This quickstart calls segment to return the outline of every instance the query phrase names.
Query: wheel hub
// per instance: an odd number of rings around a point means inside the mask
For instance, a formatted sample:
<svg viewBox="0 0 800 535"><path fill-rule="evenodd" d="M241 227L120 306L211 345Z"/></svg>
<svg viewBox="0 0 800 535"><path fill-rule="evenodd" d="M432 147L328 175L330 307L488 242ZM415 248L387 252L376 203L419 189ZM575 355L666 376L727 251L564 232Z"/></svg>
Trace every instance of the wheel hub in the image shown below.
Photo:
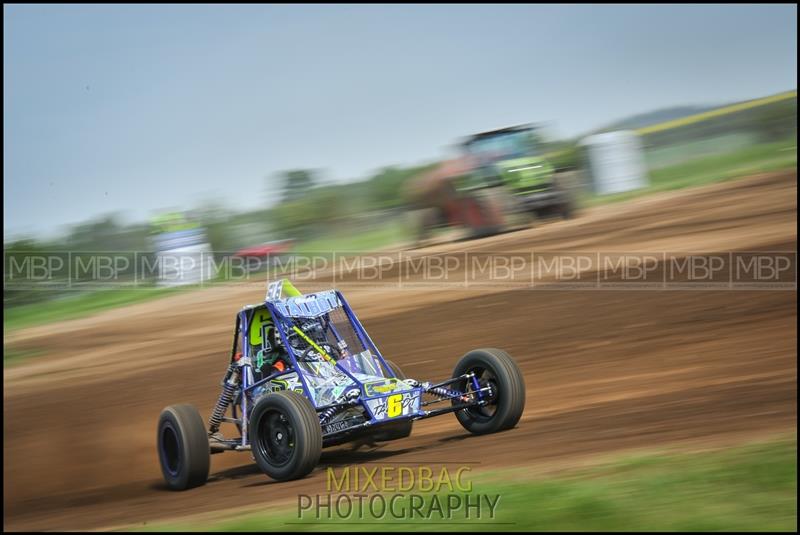
<svg viewBox="0 0 800 535"><path fill-rule="evenodd" d="M278 465L283 464L289 461L293 454L293 430L291 424L285 416L277 411L271 411L264 415L262 438L261 448L265 456Z"/></svg>

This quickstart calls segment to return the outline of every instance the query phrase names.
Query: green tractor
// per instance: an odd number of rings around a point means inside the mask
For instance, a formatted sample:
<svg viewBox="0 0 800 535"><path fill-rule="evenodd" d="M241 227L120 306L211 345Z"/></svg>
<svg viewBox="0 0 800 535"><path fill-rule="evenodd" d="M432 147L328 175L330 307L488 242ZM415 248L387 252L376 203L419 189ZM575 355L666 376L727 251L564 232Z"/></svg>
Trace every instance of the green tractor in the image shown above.
<svg viewBox="0 0 800 535"><path fill-rule="evenodd" d="M510 212L521 212L538 217L556 215L568 220L573 214L573 202L569 191L556 181L556 170L543 156L537 128L532 125L520 125L480 133L470 136L462 143L461 148L472 163L472 172L462 176L457 186L460 191L467 191L501 187L511 198Z"/></svg>
<svg viewBox="0 0 800 535"><path fill-rule="evenodd" d="M556 175L555 167L543 157L535 126L523 125L480 133L469 137L459 147L461 154L456 158L441 162L438 166L409 182L405 193L414 208L412 212L417 226L417 246L427 242L433 231L443 228L459 228L463 230L463 239L479 238L527 226L533 218L557 216L567 219L573 216L572 194L563 185L565 174Z"/></svg>

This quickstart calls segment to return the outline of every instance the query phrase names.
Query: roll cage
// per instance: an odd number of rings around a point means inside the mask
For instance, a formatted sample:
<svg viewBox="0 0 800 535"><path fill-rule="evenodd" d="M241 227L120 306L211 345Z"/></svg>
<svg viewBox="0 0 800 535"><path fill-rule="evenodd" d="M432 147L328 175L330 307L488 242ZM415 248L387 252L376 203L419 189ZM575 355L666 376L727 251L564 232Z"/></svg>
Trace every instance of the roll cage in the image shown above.
<svg viewBox="0 0 800 535"><path fill-rule="evenodd" d="M297 373L305 394L313 401L305 375L315 373L302 356L309 348L316 354L323 353L321 362L327 363L340 374L347 377L357 386L362 382L356 375L380 375L387 378L396 377L352 310L343 295L337 290L318 294L309 294L308 298L315 300L323 299L334 304L323 310L291 310L285 301L267 301L263 304L245 307L238 313L231 357L235 360L240 346L242 363L251 365L256 355L249 341L253 315L257 311L265 308L269 311L276 334L276 340L280 340L278 347L285 351L284 358L290 366L285 370L276 372L257 381L252 380L252 372L244 375L242 385L244 391L249 391L282 376ZM305 326L316 324L318 333L309 333ZM344 318L331 318L339 309L343 312ZM326 346L334 348L334 351L325 351ZM328 339L320 339L320 333L326 335ZM369 358L365 358L364 351L369 351ZM315 403L317 409L326 407ZM291 305L296 306L297 302L292 300ZM267 340L267 336L262 335L262 340ZM370 366L371 359L375 364Z"/></svg>
<svg viewBox="0 0 800 535"><path fill-rule="evenodd" d="M290 285L291 294L287 298L269 293L264 303L244 307L237 313L229 367L223 380L223 387L235 384L235 395L231 401L232 418L221 416L220 421L236 424L242 437L232 440L219 439L211 442L212 453L233 449L249 449L248 432L248 418L253 404L264 394L275 389L289 389L302 394L309 399L316 410L323 428L323 439L330 439L392 420L424 418L487 403L492 388L479 384L473 373L469 373L434 384L398 378L368 334L343 295L337 289L302 296ZM257 379L254 375L254 361L259 351L281 349L288 367ZM325 425L334 414L357 407L363 407L363 416L356 425L325 431ZM387 397L402 397L402 412L394 416L379 414L386 409ZM260 348L250 344L253 325L260 330ZM447 401L452 403L448 407L426 410L424 406ZM275 328L273 348L267 333L269 328ZM422 402L422 394L432 394L436 399ZM270 322L254 321L263 319L264 312L268 313ZM456 389L447 388L457 382ZM315 357L309 361L307 353Z"/></svg>

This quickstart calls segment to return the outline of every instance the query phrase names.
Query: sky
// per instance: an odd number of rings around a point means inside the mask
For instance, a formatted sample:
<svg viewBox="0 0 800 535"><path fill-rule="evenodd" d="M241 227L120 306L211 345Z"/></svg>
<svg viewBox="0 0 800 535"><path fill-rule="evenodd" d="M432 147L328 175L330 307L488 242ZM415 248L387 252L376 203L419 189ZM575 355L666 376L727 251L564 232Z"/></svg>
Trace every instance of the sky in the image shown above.
<svg viewBox="0 0 800 535"><path fill-rule="evenodd" d="M625 116L675 105L728 103L797 88L797 5L673 5L669 6L513 5L104 5L4 5L4 183L4 238L51 233L101 214L121 212L126 222L147 220L158 209L216 202L238 212L275 203L280 193L279 171L300 168L319 169L324 180L341 182L363 179L383 166L416 164L447 156L450 144L468 133L525 122L544 123L555 137L576 136Z"/></svg>

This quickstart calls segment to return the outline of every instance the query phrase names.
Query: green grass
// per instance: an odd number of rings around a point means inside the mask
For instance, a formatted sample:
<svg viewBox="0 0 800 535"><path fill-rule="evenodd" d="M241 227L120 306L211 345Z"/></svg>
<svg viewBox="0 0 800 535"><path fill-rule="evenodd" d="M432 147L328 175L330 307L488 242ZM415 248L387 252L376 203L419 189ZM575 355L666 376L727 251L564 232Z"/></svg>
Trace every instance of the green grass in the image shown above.
<svg viewBox="0 0 800 535"><path fill-rule="evenodd" d="M13 349L4 347L3 364L4 368L13 366L18 364L26 359L35 358L45 353L43 351L31 349Z"/></svg>
<svg viewBox="0 0 800 535"><path fill-rule="evenodd" d="M143 287L139 288L114 289L98 290L68 296L43 302L10 307L4 307L4 331L52 322L78 318L116 307L132 304L169 295L182 289L176 288Z"/></svg>
<svg viewBox="0 0 800 535"><path fill-rule="evenodd" d="M655 170L649 172L650 183L649 187L634 191L603 196L585 195L580 201L580 206L590 206L626 200L656 192L667 191L710 184L748 176L757 173L775 171L795 167L797 162L796 139L781 142L755 145L729 153L698 158L687 162Z"/></svg>
<svg viewBox="0 0 800 535"><path fill-rule="evenodd" d="M654 147L645 150L646 166L651 170L656 170L684 163L690 160L721 154L726 154L740 150L744 150L758 143L756 134L745 132L733 132L727 134L686 142Z"/></svg>
<svg viewBox="0 0 800 535"><path fill-rule="evenodd" d="M392 245L411 240L411 229L406 218L393 216L385 221L369 228L364 228L357 230L341 230L300 242L293 248L293 252L302 253L359 252L374 251Z"/></svg>
<svg viewBox="0 0 800 535"><path fill-rule="evenodd" d="M640 455L591 467L539 478L518 469L486 474L471 478L474 493L500 495L496 518L477 520L466 526L458 523L467 521L462 511L448 521L404 523L385 521L379 525L343 523L349 519L336 519L319 524L298 521L296 504L283 507L283 512L258 512L225 519L150 525L145 528L169 531L196 530L200 531L341 530L375 531L416 530L461 531L465 529L496 530L600 530L643 531L666 530L689 531L797 531L797 445L794 437L764 443L704 453ZM320 483L319 493L325 493L325 483ZM367 513L365 521L376 522Z"/></svg>

